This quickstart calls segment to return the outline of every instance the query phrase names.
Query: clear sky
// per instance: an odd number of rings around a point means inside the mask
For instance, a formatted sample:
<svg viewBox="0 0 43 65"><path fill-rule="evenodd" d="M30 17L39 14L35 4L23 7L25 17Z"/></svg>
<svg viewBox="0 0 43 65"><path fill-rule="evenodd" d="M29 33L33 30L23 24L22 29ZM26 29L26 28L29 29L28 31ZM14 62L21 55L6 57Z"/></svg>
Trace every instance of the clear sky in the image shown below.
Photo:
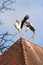
<svg viewBox="0 0 43 65"><path fill-rule="evenodd" d="M8 31L9 33L13 33L13 34L17 32L18 31L14 28L13 24L17 18L17 20L22 20L25 15L29 15L30 19L28 21L32 23L34 26L36 30L36 33L34 38L31 38L32 34L32 33L33 32L29 31L26 33L23 32L25 38L29 40L30 41L31 41L36 44L42 47L43 47L43 0L16 0L16 3L10 6L13 8L15 8L15 11L6 11L6 9L4 14L0 12L0 21L2 18L2 22L6 23L4 25L0 25L0 33L2 33ZM15 41L19 38L17 34L14 38L14 42ZM5 0L0 0L0 6L1 4L1 3ZM9 41L9 43L10 43L10 42Z"/></svg>

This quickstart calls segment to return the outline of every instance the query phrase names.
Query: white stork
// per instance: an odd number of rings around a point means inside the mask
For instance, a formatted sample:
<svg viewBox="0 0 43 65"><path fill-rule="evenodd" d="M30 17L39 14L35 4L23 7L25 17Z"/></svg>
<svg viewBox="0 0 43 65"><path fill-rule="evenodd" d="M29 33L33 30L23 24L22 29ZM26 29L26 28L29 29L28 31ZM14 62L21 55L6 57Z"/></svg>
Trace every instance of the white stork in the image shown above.
<svg viewBox="0 0 43 65"><path fill-rule="evenodd" d="M21 22L20 23L17 19L16 22L14 24L15 28L19 31L19 35L21 38L20 32L22 32L22 29L24 24L27 19L29 19L29 16L27 14ZM22 35L23 37L23 34Z"/></svg>
<svg viewBox="0 0 43 65"><path fill-rule="evenodd" d="M26 21L25 24L26 28L27 26L26 32L29 28L33 33L32 39L33 38L34 38L35 33L35 29L32 24L32 23Z"/></svg>
<svg viewBox="0 0 43 65"><path fill-rule="evenodd" d="M16 22L14 24L15 28L19 31L21 31L23 27L23 25L24 25L32 31L33 31L33 34L35 34L35 30L33 26L30 22L27 22L27 19L29 19L29 16L27 14L21 22L17 22L19 21L17 19ZM20 33L19 32L19 34L20 34Z"/></svg>

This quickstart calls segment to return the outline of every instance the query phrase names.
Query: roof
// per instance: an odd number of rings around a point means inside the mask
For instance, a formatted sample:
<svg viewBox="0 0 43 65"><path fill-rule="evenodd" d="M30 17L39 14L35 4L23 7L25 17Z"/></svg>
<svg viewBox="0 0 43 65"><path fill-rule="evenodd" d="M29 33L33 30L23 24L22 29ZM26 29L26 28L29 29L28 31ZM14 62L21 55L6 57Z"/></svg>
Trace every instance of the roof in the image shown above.
<svg viewBox="0 0 43 65"><path fill-rule="evenodd" d="M42 48L31 42L25 39L21 38L22 39L17 40L17 42L16 42L6 51L5 52L5 53L0 56L0 65L43 65L43 48Z"/></svg>

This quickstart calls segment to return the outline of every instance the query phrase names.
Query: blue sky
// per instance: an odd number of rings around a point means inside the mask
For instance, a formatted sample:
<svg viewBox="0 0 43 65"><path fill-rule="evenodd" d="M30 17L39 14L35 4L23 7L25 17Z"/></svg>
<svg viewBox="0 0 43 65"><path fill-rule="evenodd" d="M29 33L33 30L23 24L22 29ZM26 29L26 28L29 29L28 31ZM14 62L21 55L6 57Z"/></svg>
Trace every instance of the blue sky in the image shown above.
<svg viewBox="0 0 43 65"><path fill-rule="evenodd" d="M0 33L2 33L8 31L9 33L13 33L13 34L17 32L18 31L14 28L13 23L14 23L16 19L21 21L25 15L29 15L30 19L28 21L32 23L34 26L36 30L35 38L33 39L32 37L31 39L32 33L30 30L26 33L23 32L25 39L26 39L33 42L34 43L42 47L43 47L43 0L16 0L16 3L10 6L13 8L15 8L15 11L6 11L6 9L4 14L0 12L0 21L2 18L2 22L6 23L5 24L0 26ZM14 39L15 42L19 37L17 34ZM0 0L0 6L1 4L1 3L5 0ZM12 44L11 42L10 45Z"/></svg>

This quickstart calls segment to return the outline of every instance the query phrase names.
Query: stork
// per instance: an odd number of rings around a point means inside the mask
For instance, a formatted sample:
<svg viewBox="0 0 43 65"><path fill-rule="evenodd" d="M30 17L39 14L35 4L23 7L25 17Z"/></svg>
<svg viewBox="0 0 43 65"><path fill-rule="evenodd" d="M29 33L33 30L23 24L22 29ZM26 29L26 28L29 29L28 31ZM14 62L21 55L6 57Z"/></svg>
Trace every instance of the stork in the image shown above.
<svg viewBox="0 0 43 65"><path fill-rule="evenodd" d="M26 21L30 18L29 17L27 14L21 22L20 23L17 19L16 22L14 24L15 28L19 31L21 31L24 25L25 26L27 27L25 28L29 28L33 33L34 35L35 33L35 29L31 23ZM27 32L27 29L26 30ZM19 32L19 34L20 34L20 33Z"/></svg>
<svg viewBox="0 0 43 65"><path fill-rule="evenodd" d="M27 14L20 23L17 19L16 22L14 24L15 28L18 30L19 34L19 35L21 38L20 31L23 32L21 31L26 20L30 18L29 17ZM23 34L22 33L22 35L23 35Z"/></svg>
<svg viewBox="0 0 43 65"><path fill-rule="evenodd" d="M33 33L32 39L33 38L34 38L35 33L35 29L31 22L27 22L26 20L25 25L27 27L26 32L29 28Z"/></svg>

